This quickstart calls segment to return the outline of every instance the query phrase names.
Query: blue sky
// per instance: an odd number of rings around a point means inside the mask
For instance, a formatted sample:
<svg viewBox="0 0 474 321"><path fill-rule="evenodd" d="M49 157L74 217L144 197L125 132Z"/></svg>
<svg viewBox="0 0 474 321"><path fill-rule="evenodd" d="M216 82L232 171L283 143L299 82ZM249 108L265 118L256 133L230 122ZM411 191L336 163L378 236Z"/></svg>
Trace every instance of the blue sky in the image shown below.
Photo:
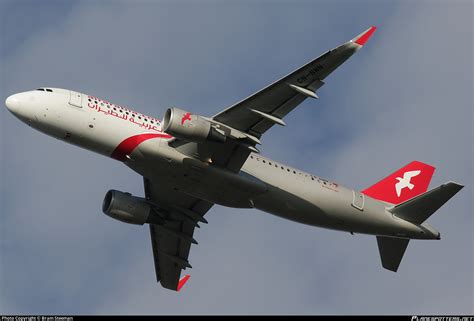
<svg viewBox="0 0 474 321"><path fill-rule="evenodd" d="M191 249L192 276L182 293L165 292L155 281L148 229L121 223L101 214L101 201L110 187L142 196L141 178L118 162L63 143L35 131L18 121L4 107L0 112L2 151L0 161L0 312L24 314L84 313L185 314L343 314L402 313L406 314L473 313L474 291L473 258L472 171L473 157L472 2L465 1L189 1L41 1L5 1L0 4L1 93L4 98L13 93L43 86L68 88L110 100L160 118L170 105L207 115L214 114L263 87L329 49L348 40L371 25L379 28L367 45L326 80L318 101L307 101L285 119L287 127L273 129L264 136L262 151L268 157L361 190L414 159L437 166L431 187L452 179L467 186L428 221L442 232L442 241L411 241L397 274L381 269L375 237L319 229L291 222L254 210L237 210L216 206L206 215L209 223L194 234L199 243Z"/></svg>

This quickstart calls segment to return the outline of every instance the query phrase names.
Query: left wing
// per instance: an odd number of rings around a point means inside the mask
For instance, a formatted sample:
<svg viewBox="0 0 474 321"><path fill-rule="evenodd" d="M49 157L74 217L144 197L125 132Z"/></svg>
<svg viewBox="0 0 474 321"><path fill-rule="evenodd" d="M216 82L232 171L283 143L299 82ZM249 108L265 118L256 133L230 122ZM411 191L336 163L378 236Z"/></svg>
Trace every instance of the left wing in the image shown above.
<svg viewBox="0 0 474 321"><path fill-rule="evenodd" d="M372 26L364 32L357 36L353 39L329 51L286 76L247 98L214 116L213 119L234 128L259 138L270 128L275 124L284 125L283 118L296 107L307 98L319 98L316 94L316 90L325 84L323 80L365 44L365 43L375 31L376 27Z"/></svg>
<svg viewBox="0 0 474 321"><path fill-rule="evenodd" d="M150 224L150 231L156 276L157 280L164 288L179 291L184 284L189 278L189 274L180 279L182 269L191 268L188 259L191 243L196 243L193 237L194 228L198 226L198 222L207 222L203 217L213 205L213 203L198 199L178 191L173 190L170 186L153 182L144 178L145 195L147 199L158 207L164 209L168 215L160 225L154 224Z"/></svg>
<svg viewBox="0 0 474 321"><path fill-rule="evenodd" d="M347 42L331 50L263 89L214 116L210 120L217 128L226 129L230 128L237 133L237 139L229 139L224 143L205 142L201 143L192 143L178 140L172 143L178 150L188 155L198 156L201 160L212 159L212 164L238 172L252 150L258 152L255 146L260 143L261 136L275 124L285 126L283 118L307 98L318 98L316 91L324 84L323 80L364 45L377 28L373 26L364 32Z"/></svg>

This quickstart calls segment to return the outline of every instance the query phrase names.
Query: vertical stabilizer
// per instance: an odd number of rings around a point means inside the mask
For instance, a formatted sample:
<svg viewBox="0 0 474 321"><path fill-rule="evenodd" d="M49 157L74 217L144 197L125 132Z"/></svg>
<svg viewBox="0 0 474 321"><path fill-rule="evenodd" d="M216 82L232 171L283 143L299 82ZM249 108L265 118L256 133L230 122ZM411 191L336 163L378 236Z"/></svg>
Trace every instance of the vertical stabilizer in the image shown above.
<svg viewBox="0 0 474 321"><path fill-rule="evenodd" d="M362 193L372 198L393 204L399 204L427 191L431 179L435 170L433 166L418 161L414 161L390 175L374 185L362 191Z"/></svg>

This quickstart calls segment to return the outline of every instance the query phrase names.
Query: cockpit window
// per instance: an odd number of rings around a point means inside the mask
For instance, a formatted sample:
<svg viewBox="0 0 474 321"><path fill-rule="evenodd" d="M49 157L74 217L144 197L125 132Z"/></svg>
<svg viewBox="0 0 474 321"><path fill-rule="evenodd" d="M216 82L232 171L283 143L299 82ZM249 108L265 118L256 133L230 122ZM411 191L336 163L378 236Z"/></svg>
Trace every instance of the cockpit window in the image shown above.
<svg viewBox="0 0 474 321"><path fill-rule="evenodd" d="M44 89L48 92L53 92L52 89Z"/></svg>
<svg viewBox="0 0 474 321"><path fill-rule="evenodd" d="M42 88L38 88L37 91L44 91L44 89Z"/></svg>

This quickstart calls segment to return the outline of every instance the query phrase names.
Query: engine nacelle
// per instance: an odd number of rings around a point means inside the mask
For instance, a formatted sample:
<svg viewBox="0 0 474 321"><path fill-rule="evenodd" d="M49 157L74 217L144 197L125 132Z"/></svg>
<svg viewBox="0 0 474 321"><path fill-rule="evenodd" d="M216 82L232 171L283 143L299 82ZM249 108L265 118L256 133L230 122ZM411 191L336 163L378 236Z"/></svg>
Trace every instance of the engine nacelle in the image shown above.
<svg viewBox="0 0 474 321"><path fill-rule="evenodd" d="M149 218L152 211L151 205L148 204L145 199L133 196L130 194L115 190L109 190L105 196L102 207L103 212L107 215L113 218L126 223L141 225L145 223L149 222Z"/></svg>
<svg viewBox="0 0 474 321"><path fill-rule="evenodd" d="M212 141L217 142L225 142L226 138L226 134L222 133L212 126L210 122L201 116L192 114L178 108L172 107L167 110L163 119L162 127L163 131L173 136L187 141L196 142Z"/></svg>

